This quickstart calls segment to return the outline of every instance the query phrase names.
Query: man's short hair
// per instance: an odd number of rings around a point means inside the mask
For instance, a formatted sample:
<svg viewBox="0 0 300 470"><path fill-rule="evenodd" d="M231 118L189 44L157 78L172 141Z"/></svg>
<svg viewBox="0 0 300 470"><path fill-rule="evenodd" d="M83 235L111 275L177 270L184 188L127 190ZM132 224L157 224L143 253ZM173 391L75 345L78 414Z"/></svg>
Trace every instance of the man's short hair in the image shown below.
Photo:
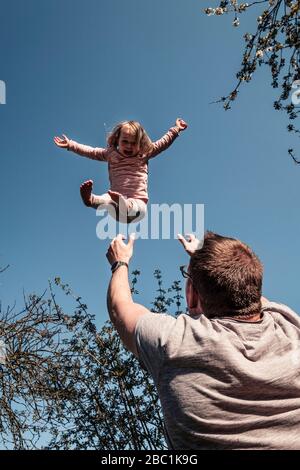
<svg viewBox="0 0 300 470"><path fill-rule="evenodd" d="M232 316L240 316L246 318L251 316L260 311L261 307L261 296L263 272L263 266L259 259L251 249L247 245L236 239L221 236L212 232L205 232L203 247L195 252L191 257L189 270L195 288L198 292L201 298L201 304L205 315L209 317Z"/></svg>

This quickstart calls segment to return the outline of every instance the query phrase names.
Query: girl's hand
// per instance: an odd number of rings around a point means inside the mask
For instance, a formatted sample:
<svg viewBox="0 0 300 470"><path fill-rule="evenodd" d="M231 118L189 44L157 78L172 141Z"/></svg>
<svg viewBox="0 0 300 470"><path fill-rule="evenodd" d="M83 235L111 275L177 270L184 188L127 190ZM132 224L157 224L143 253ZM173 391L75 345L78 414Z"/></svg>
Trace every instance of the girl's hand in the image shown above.
<svg viewBox="0 0 300 470"><path fill-rule="evenodd" d="M63 138L55 136L54 139L53 139L56 145L62 148L68 148L69 146L69 139L66 135L62 134Z"/></svg>
<svg viewBox="0 0 300 470"><path fill-rule="evenodd" d="M186 122L182 119L181 118L177 118L176 121L176 126L179 127L180 131L181 131L185 130L188 126Z"/></svg>

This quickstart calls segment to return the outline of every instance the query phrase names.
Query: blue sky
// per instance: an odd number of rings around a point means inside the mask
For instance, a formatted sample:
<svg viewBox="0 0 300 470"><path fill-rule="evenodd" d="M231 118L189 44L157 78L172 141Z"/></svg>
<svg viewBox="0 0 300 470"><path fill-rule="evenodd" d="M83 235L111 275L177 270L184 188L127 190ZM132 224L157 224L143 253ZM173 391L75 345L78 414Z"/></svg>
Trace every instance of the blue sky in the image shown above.
<svg viewBox="0 0 300 470"><path fill-rule="evenodd" d="M96 237L97 214L80 203L79 184L90 177L95 180L95 192L102 193L108 189L107 166L58 149L53 143L52 136L66 133L70 138L95 146L105 146L104 122L108 128L123 119L136 119L142 123L153 140L159 138L181 115L190 125L169 150L150 163L149 194L151 203L205 203L205 227L222 234L237 237L250 244L263 261L265 268L264 294L271 299L286 303L299 312L299 247L300 229L299 206L299 167L295 166L287 154L287 148L299 144L286 131L286 116L274 111L272 104L277 94L270 87L270 72L266 69L259 70L252 82L242 88L239 98L230 112L224 112L221 106L209 104L233 89L241 57L243 32L254 32L256 25L254 13L241 15L241 28L232 28L230 17L206 17L202 11L205 6L215 6L217 2L166 0L85 0L2 0L0 6L0 79L5 81L7 89L7 105L0 105L1 209L0 265L10 264L10 269L1 275L0 296L4 305L17 301L17 308L22 306L22 290L41 293L49 280L58 275L83 297L100 324L107 318L105 297L110 271L105 255L109 243ZM187 262L187 257L176 240L141 240L136 242L131 268L142 270L139 301L149 307L156 287L152 272L159 266L162 270L167 284L180 277L178 266Z"/></svg>

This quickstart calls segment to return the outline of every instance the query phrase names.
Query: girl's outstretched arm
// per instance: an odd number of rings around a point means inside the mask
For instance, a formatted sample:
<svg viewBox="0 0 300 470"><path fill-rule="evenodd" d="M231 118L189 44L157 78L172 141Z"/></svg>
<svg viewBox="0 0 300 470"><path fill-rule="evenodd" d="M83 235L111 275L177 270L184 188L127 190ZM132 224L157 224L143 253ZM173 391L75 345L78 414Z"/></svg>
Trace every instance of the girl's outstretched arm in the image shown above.
<svg viewBox="0 0 300 470"><path fill-rule="evenodd" d="M77 154L81 155L94 160L103 161L107 161L108 153L109 153L108 149L100 148L96 148L81 144L68 138L67 136L63 134L62 137L54 137L54 141L56 145L62 148L65 148L72 151Z"/></svg>
<svg viewBox="0 0 300 470"><path fill-rule="evenodd" d="M152 158L156 156L160 153L168 148L174 141L178 136L180 132L184 130L188 127L186 122L181 119L182 118L177 118L176 120L176 124L175 126L170 128L168 132L160 139L158 141L154 142L151 150L147 155L148 159Z"/></svg>

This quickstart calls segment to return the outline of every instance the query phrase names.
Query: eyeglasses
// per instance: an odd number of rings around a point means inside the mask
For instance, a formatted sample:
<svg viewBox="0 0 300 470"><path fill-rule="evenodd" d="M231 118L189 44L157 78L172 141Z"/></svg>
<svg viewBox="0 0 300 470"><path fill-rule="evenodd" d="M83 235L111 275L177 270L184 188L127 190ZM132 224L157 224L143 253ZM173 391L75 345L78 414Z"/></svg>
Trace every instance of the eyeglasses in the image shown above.
<svg viewBox="0 0 300 470"><path fill-rule="evenodd" d="M190 278L192 281L192 276L189 274L187 270L188 266L186 265L182 265L181 267L180 265L180 270L183 277L186 278Z"/></svg>

